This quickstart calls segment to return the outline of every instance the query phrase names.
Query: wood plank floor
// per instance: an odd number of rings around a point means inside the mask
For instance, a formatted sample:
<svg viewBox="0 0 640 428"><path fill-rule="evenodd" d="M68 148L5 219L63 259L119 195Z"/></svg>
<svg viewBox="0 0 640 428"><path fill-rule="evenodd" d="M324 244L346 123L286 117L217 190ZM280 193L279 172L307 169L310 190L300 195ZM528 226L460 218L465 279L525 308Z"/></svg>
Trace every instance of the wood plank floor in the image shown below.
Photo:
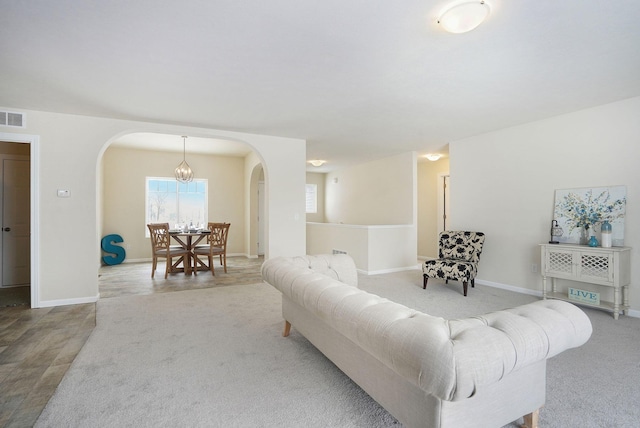
<svg viewBox="0 0 640 428"><path fill-rule="evenodd" d="M92 303L48 308L31 309L27 306L0 307L0 427L32 427L74 359L88 338L96 324L96 305ZM263 259L248 259L244 257L228 257L226 274L220 265L215 265L215 277L209 272L202 271L195 275L173 274L164 280L164 265L160 262L154 279L150 279L151 263L128 263L120 265L101 267L99 274L99 288L101 298L107 298L178 291L255 283L261 281L260 270Z"/></svg>

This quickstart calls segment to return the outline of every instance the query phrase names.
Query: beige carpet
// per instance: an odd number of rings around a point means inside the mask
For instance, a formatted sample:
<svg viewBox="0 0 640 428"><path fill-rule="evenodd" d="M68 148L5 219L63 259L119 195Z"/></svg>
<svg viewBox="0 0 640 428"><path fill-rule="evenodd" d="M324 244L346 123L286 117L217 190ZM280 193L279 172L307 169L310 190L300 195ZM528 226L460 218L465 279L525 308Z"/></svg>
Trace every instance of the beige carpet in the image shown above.
<svg viewBox="0 0 640 428"><path fill-rule="evenodd" d="M282 324L279 292L264 283L141 296L117 297L98 301L97 326L38 420L38 427L174 427L392 427L400 424L354 384L293 329L290 338L281 338ZM615 320L606 312L586 310L594 325L594 336L584 347L563 353L549 361L547 402L541 414L541 427L633 427L640 419L640 412L637 400L640 395L640 319L625 317ZM464 298L458 285L445 286L434 281L426 291L421 289L421 277L417 271L361 278L361 288L437 315L468 316L530 301L536 298L478 285Z"/></svg>
<svg viewBox="0 0 640 428"><path fill-rule="evenodd" d="M254 284L150 295L118 297L100 300L97 309L97 326L43 412L36 426L45 427L385 427L394 425L395 420L337 369L295 331L288 339L281 336L283 324L280 308L280 293L266 284Z"/></svg>

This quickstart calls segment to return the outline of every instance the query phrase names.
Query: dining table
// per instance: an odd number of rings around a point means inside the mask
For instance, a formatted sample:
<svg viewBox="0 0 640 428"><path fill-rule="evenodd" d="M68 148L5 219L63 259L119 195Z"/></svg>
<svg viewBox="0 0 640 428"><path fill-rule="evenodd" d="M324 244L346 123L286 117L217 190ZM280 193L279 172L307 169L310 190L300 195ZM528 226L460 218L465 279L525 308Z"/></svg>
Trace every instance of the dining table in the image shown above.
<svg viewBox="0 0 640 428"><path fill-rule="evenodd" d="M197 266L192 266L194 258L193 253L193 249L206 237L212 233L209 229L201 229L181 230L169 230L169 234L180 246L188 251L188 252L183 261L183 267L171 266L171 273L179 272L183 272L187 275L191 275L193 268L197 269Z"/></svg>

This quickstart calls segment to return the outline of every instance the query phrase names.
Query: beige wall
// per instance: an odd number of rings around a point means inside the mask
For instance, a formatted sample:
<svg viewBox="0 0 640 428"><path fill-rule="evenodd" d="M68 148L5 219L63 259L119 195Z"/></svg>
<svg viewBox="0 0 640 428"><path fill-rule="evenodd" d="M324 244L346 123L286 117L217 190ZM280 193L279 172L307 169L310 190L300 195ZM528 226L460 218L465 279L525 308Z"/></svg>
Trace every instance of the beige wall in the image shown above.
<svg viewBox="0 0 640 428"><path fill-rule="evenodd" d="M631 307L640 316L640 294L636 286L640 280L640 224L640 174L638 170L640 123L640 96L631 99L486 134L451 143L450 148L451 195L453 209L451 213L452 228L480 230L487 234L478 275L479 280L537 291L541 291L541 275L532 271L531 265L540 266L540 252L538 244L548 241L554 205L554 191L558 189L620 185L627 185L627 208L625 226L625 245L632 247ZM580 283L579 288L603 292L602 300L611 300L603 287L595 287Z"/></svg>
<svg viewBox="0 0 640 428"><path fill-rule="evenodd" d="M438 191L441 183L441 176L449 173L449 158L442 158L434 162L426 160L418 162L418 217L417 221L418 239L418 256L421 258L433 258L438 256L438 235L440 231L438 227L438 217L442 214L437 210L442 209L438 203L439 196L443 193Z"/></svg>
<svg viewBox="0 0 640 428"><path fill-rule="evenodd" d="M411 152L331 172L326 174L325 201L325 221L329 223L368 225L414 224L417 208L415 201L416 191L416 172L417 164L415 153Z"/></svg>
<svg viewBox="0 0 640 428"><path fill-rule="evenodd" d="M307 252L311 254L330 253L335 249L345 251L353 257L359 270L368 273L381 273L415 267L417 250L417 231L416 227L417 207L417 162L415 153L411 152L331 172L325 175L325 222L314 223L308 220L307 229ZM307 175L307 180L317 181L321 178Z"/></svg>
<svg viewBox="0 0 640 428"><path fill-rule="evenodd" d="M149 238L145 237L145 177L172 177L173 169L181 160L179 154L173 153L130 149L118 147L109 147L105 152L103 158L104 190L102 235L114 233L121 235L125 241L121 245L125 247L128 261L150 259L150 245ZM245 206L244 191L244 158L190 154L187 159L197 178L208 180L208 221L225 222L231 223L228 241L228 254L245 254L244 243L245 228L244 215Z"/></svg>
<svg viewBox="0 0 640 428"><path fill-rule="evenodd" d="M325 186L326 174L322 173L314 173L306 172L306 184L317 184L317 213L306 213L306 222L319 222L321 223L325 221Z"/></svg>
<svg viewBox="0 0 640 428"><path fill-rule="evenodd" d="M32 281L33 307L39 307L90 302L98 299L98 275L102 229L102 190L101 169L103 153L113 140L130 133L145 132L229 139L246 143L256 151L257 157L264 166L266 186L266 227L269 238L265 257L303 255L306 249L305 210L304 192L306 161L306 146L304 140L183 126L120 120L17 109L28 116L27 129L0 127L0 140L12 142L30 141L32 165L32 226ZM70 198L57 198L57 189L70 190ZM1 107L15 110L10 105Z"/></svg>

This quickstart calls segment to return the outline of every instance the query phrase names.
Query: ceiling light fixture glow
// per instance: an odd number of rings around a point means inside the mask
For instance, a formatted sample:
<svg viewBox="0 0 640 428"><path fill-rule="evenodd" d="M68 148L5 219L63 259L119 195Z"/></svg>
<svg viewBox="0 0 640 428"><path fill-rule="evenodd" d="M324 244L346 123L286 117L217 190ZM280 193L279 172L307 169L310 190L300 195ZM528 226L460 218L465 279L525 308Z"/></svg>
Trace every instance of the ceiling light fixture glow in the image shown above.
<svg viewBox="0 0 640 428"><path fill-rule="evenodd" d="M319 167L326 163L326 161L324 160L311 160L307 162L309 163L315 167Z"/></svg>
<svg viewBox="0 0 640 428"><path fill-rule="evenodd" d="M488 5L483 1L475 1L457 4L451 7L442 14L437 22L442 25L445 30L452 33L464 33L473 30L485 20L489 14L490 10Z"/></svg>
<svg viewBox="0 0 640 428"><path fill-rule="evenodd" d="M435 153L433 154L429 153L431 154L426 154L425 157L427 159L430 161L435 161L439 160L442 156L441 154L437 154Z"/></svg>

